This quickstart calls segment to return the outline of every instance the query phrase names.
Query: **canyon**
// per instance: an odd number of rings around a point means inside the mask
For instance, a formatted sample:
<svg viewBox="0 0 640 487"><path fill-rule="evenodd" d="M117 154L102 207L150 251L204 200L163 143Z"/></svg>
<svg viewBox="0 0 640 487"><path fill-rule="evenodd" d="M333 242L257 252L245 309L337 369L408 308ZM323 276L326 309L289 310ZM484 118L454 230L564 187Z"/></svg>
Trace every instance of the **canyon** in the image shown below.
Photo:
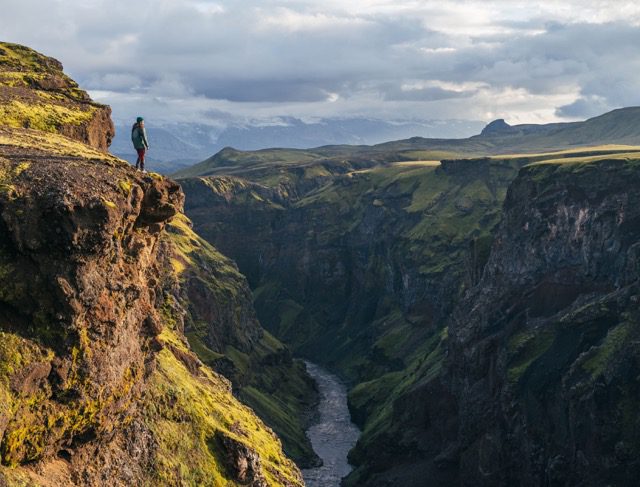
<svg viewBox="0 0 640 487"><path fill-rule="evenodd" d="M114 132L108 107L95 103L63 72L61 63L17 44L0 44L0 485L206 485L303 486L302 470L318 468L321 462L306 434L323 391L310 376L301 357L329 370L347 384L350 417L363 432L348 457L353 468L342 482L344 486L433 485L632 485L640 472L638 307L640 260L640 157L639 108L621 109L580 123L512 126L494 121L478 136L457 140L415 138L376 145L242 151L229 148L172 176L138 172L107 151Z"/></svg>

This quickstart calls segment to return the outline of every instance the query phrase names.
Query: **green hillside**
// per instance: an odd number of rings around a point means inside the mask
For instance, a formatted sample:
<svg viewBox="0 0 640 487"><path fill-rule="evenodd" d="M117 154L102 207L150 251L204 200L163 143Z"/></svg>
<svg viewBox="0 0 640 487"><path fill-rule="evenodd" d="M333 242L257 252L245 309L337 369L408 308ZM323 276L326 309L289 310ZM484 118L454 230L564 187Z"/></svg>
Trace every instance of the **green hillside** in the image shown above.
<svg viewBox="0 0 640 487"><path fill-rule="evenodd" d="M279 168L285 171L295 167L322 166L333 173L398 161L444 159L525 153L530 154L604 145L640 145L640 107L632 107L613 111L585 121L565 124L501 126L497 129L466 139L429 139L418 137L371 146L327 146L304 150L279 148L254 151L243 151L227 148L201 163L176 173L175 178L220 175L239 175L252 170L251 179L257 179L268 173L272 179Z"/></svg>

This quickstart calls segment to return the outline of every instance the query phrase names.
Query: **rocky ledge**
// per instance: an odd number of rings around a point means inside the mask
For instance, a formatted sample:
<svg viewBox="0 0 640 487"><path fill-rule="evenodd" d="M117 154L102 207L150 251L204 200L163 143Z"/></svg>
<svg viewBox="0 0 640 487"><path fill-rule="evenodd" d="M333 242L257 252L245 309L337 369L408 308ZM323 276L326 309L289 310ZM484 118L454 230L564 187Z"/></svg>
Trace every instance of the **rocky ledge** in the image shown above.
<svg viewBox="0 0 640 487"><path fill-rule="evenodd" d="M104 152L109 126L101 128L104 143L95 143L89 133L68 133L64 123L37 127L32 123L16 127L14 113L5 108L18 98L3 99L0 104L0 485L239 485L302 486L302 478L296 466L284 454L277 436L232 395L230 382L203 364L189 349L166 285L177 280L174 267L164 265L172 251L162 239L167 224L182 211L184 195L176 183L159 175L137 173L128 164ZM55 62L24 48L2 44L0 56L28 53L12 69L21 74L59 68ZM44 75L34 89L69 98L65 87ZM81 92L71 91L77 99L76 115L92 103Z"/></svg>

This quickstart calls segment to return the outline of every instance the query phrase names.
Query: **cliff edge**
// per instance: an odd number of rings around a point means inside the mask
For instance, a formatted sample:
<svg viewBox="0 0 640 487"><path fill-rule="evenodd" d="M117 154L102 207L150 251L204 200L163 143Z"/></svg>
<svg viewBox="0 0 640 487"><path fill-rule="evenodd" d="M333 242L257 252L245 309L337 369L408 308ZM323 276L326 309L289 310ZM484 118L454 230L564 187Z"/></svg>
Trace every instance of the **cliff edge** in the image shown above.
<svg viewBox="0 0 640 487"><path fill-rule="evenodd" d="M143 175L106 152L112 124L99 122L108 116L108 109L95 104L62 73L59 63L19 46L2 43L0 49L2 64L0 98L0 385L0 485L205 485L302 486L299 470L283 453L277 436L232 395L229 381L204 365L189 349L166 290L165 247L160 243L168 222L181 212L184 196L177 184L156 174ZM29 82L30 73L43 74Z"/></svg>

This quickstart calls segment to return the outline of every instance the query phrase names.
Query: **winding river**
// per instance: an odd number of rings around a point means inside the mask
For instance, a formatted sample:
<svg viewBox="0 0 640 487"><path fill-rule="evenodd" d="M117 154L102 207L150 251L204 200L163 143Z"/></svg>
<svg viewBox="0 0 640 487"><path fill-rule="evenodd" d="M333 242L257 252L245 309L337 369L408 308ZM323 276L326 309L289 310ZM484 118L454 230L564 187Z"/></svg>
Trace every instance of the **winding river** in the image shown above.
<svg viewBox="0 0 640 487"><path fill-rule="evenodd" d="M350 473L352 469L347 460L347 455L350 449L355 445L360 433L359 429L351 421L347 403L347 389L340 379L313 363L306 362L308 372L317 382L320 393L320 402L318 408L318 421L307 430L307 434L315 451L323 461L323 466L316 468L302 470L303 476L307 487L339 487L341 478Z"/></svg>

